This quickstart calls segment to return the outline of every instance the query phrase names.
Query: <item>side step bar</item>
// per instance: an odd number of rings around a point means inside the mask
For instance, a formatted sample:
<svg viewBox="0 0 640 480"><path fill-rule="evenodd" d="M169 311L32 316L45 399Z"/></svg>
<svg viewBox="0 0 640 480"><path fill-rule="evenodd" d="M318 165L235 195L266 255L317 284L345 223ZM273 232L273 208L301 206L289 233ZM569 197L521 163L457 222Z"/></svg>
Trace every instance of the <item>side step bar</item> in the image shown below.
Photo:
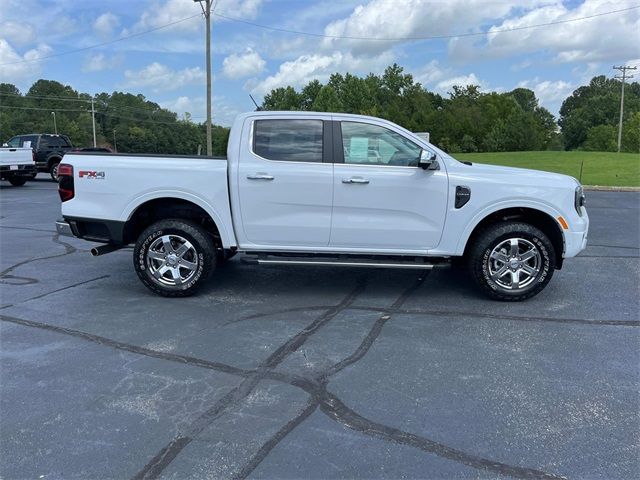
<svg viewBox="0 0 640 480"><path fill-rule="evenodd" d="M430 270L436 268L446 268L450 267L450 263L447 259L435 258L433 262L424 261L424 257L420 257L420 261L397 260L385 258L380 260L369 258L360 259L356 258L348 258L340 257L336 258L326 257L297 257L261 256L246 256L242 258L243 263L251 264L272 265L306 265L329 266L379 268L411 269Z"/></svg>

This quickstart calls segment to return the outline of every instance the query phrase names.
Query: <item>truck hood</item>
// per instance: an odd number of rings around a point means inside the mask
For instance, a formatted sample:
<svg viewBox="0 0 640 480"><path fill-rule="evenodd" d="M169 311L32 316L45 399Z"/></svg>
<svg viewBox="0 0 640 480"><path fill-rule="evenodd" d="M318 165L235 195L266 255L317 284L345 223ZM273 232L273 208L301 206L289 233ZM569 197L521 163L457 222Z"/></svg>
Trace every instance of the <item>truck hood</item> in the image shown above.
<svg viewBox="0 0 640 480"><path fill-rule="evenodd" d="M531 186L562 187L573 188L580 184L576 178L567 175L523 168L509 167L474 163L471 165L460 164L455 173L459 175L473 177L477 178L481 177L490 180L492 179L498 182L502 182L514 185Z"/></svg>

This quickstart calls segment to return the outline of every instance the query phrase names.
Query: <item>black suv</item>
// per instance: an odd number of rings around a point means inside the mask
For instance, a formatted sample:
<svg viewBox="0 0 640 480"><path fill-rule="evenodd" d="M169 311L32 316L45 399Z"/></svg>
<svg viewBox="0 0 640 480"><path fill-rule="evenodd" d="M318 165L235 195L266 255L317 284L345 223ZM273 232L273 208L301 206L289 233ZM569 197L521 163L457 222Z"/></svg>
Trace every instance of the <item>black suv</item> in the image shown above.
<svg viewBox="0 0 640 480"><path fill-rule="evenodd" d="M38 172L48 172L54 180L58 180L57 172L58 166L64 154L73 148L68 136L56 134L28 134L15 136L7 142L8 146L13 148L24 147L25 143L31 146L35 153L35 157L36 167Z"/></svg>

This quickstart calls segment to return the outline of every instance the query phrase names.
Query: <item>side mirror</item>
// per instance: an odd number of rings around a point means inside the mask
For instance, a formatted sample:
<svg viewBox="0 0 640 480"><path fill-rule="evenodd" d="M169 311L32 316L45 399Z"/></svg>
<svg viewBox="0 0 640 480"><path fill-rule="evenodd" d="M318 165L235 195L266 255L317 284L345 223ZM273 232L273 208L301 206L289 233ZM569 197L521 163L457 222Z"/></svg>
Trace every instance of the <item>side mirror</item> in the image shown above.
<svg viewBox="0 0 640 480"><path fill-rule="evenodd" d="M423 149L421 152L418 166L425 170L437 170L439 167L438 163L436 159L436 154Z"/></svg>
<svg viewBox="0 0 640 480"><path fill-rule="evenodd" d="M4 143L3 142L2 147L8 147L9 146L8 143Z"/></svg>

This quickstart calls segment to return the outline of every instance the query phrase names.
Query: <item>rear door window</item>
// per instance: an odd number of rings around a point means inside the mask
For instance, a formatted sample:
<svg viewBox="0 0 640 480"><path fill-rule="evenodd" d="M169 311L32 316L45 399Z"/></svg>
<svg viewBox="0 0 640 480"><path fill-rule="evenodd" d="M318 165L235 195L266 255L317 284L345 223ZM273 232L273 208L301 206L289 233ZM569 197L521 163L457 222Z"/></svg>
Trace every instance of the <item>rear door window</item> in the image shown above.
<svg viewBox="0 0 640 480"><path fill-rule="evenodd" d="M256 120L254 126L253 153L268 160L302 162L322 162L323 154L323 120L301 120L276 119L272 120Z"/></svg>

